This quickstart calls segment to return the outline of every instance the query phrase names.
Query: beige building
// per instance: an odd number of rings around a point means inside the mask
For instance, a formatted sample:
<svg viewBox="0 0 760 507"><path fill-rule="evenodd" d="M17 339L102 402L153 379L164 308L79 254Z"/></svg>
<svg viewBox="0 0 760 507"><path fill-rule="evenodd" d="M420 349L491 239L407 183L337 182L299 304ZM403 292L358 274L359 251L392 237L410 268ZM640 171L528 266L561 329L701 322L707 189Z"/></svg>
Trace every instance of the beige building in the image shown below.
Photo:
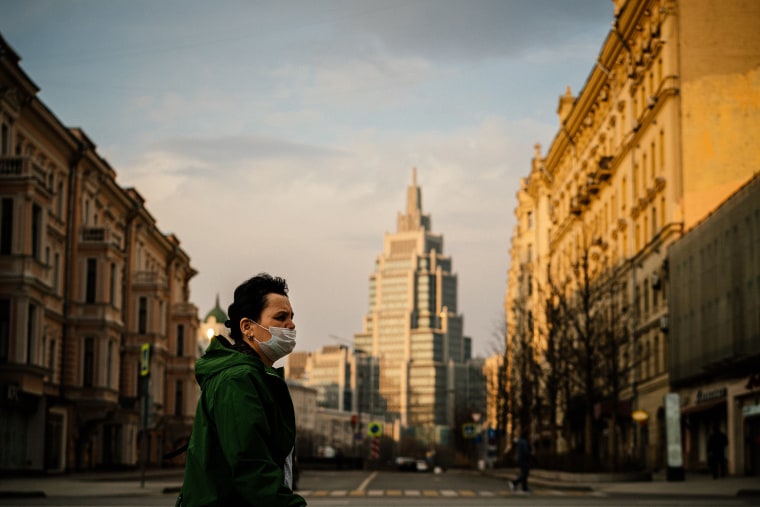
<svg viewBox="0 0 760 507"><path fill-rule="evenodd" d="M176 236L161 233L136 189L123 189L115 182L116 171L99 155L93 142L80 129L68 128L37 98L38 88L19 66L19 56L0 36L0 358L0 470L53 471L136 465L142 430L138 384L141 345L150 344L150 398L146 452L150 463L158 463L162 452L188 436L197 398L192 379L198 321L196 308L189 300L189 281L196 273Z"/></svg>
<svg viewBox="0 0 760 507"><path fill-rule="evenodd" d="M604 384L595 400L599 417L640 409L641 424L619 427L617 436L630 456L656 468L664 465L663 395L670 390L667 366L668 325L668 247L714 210L759 169L760 147L755 138L760 126L760 3L740 0L615 0L613 26L582 90L574 96L569 88L558 103L559 129L545 153L538 145L530 172L519 191L506 302L508 330L515 334L524 320L539 352L548 333L543 304L550 278L568 295L580 291L578 269L585 258L591 280L605 280L620 293L620 311L627 328L619 355L622 389L618 407L604 406Z"/></svg>
<svg viewBox="0 0 760 507"><path fill-rule="evenodd" d="M407 193L405 213L398 213L396 233L385 233L383 252L378 256L369 281L369 310L364 319L363 331L354 336L355 349L378 360L379 396L389 416L400 420L401 427L420 438L441 443L449 443L458 414L466 400L465 392L454 390L465 383L452 376L468 371L462 367L471 355L471 339L463 335L463 317L457 313L457 277L453 272L451 259L443 254L443 236L432 232L430 216L422 212L421 188L417 185L415 168Z"/></svg>

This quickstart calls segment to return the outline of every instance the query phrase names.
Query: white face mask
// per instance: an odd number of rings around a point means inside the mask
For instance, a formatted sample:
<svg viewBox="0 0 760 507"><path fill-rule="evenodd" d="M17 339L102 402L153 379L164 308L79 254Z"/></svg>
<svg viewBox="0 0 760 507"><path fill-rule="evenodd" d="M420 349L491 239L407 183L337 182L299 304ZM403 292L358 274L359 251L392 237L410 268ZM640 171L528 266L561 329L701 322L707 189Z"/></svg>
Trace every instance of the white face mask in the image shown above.
<svg viewBox="0 0 760 507"><path fill-rule="evenodd" d="M275 362L293 351L296 344L296 330L287 328L273 327L266 328L255 322L253 323L267 330L271 333L271 338L267 341L261 341L255 338L264 354L273 362Z"/></svg>

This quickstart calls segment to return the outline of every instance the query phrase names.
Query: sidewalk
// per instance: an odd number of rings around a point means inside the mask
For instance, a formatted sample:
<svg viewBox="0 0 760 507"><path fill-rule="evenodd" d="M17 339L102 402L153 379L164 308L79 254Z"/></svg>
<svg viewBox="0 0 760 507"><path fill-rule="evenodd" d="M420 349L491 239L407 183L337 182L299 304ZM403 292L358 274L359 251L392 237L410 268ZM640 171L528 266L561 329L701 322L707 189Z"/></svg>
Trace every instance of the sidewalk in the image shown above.
<svg viewBox="0 0 760 507"><path fill-rule="evenodd" d="M754 477L735 476L714 480L709 474L687 473L684 481L667 481L664 472L655 474L648 480L608 481L598 475L592 475L585 477L581 474L566 474L576 476L570 481L566 476L561 479L555 478L551 472L540 470L531 470L529 482L534 487L571 490L592 491L619 495L623 494L638 495L670 495L708 497L730 497L743 496L760 498L760 478ZM501 477L506 481L517 477L518 473L517 469L506 468L483 471L484 474Z"/></svg>
<svg viewBox="0 0 760 507"><path fill-rule="evenodd" d="M182 483L183 475L183 469L169 470L146 470L143 485L140 472L109 472L75 473L58 475L19 477L0 477L0 498L27 497L55 497L88 496L96 497L109 496L125 496L158 495L176 496Z"/></svg>

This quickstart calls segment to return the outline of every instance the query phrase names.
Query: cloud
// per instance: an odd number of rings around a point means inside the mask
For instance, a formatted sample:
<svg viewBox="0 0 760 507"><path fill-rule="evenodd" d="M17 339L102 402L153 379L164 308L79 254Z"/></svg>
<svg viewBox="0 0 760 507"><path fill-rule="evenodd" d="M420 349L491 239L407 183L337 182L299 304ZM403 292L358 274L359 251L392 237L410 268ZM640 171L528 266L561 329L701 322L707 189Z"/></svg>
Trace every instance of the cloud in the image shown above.
<svg viewBox="0 0 760 507"><path fill-rule="evenodd" d="M363 131L343 140L339 148L298 143L285 139L244 136L171 139L154 144L137 163L123 171L142 192L153 215L159 218L159 226L177 234L200 274L192 281L193 297L204 315L218 292L227 305L235 284L263 269L287 276L292 286L305 348L318 349L329 334L348 337L361 330L361 320L367 309L367 283L377 255L381 253L384 232L395 232L397 213L405 210L406 188L411 182L411 169L416 166L423 195L423 211L432 215L433 232L445 235L446 254L452 256L460 282L460 309L469 323L495 320L503 303L507 250L515 184L525 171L524 150L512 139L524 124L510 124L497 118L449 132L429 131L411 135ZM482 334L481 327L466 327L466 332Z"/></svg>

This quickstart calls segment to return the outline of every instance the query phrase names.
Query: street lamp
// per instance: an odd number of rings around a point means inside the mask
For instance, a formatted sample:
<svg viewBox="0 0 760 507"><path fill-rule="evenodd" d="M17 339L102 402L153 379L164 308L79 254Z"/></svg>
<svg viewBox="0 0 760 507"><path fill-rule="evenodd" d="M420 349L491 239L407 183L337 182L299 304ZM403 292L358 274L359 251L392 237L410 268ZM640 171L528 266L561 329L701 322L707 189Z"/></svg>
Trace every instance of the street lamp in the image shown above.
<svg viewBox="0 0 760 507"><path fill-rule="evenodd" d="M483 414L476 411L472 413L472 417L473 421L477 426L476 434L477 434L475 446L475 451L477 462L477 466L479 470L485 470L485 462L482 456L482 453L480 449L483 445L483 428L480 422ZM478 444L478 438L481 441Z"/></svg>

